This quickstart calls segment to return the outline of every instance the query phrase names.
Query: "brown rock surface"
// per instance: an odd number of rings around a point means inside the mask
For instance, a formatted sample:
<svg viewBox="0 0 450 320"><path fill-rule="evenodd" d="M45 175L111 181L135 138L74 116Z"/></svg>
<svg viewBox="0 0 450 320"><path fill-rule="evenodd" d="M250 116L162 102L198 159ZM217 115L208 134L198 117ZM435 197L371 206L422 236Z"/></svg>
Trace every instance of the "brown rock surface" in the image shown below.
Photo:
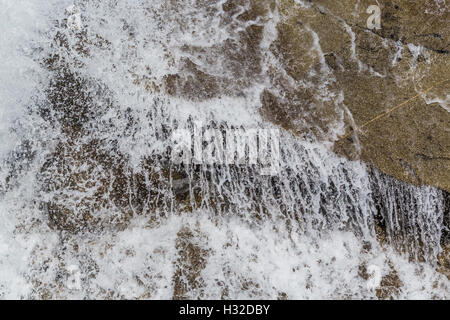
<svg viewBox="0 0 450 320"><path fill-rule="evenodd" d="M298 98L311 95L325 82L319 76L311 77L312 71L320 68L321 58L325 59L329 72L329 80L325 86L330 93L336 96L342 94L343 100L339 107L344 115L347 134L335 144L335 151L351 158L359 158L374 165L384 172L398 179L415 184L428 184L450 191L450 116L447 102L438 103L437 99L446 101L450 87L450 57L448 52L450 40L449 7L439 7L432 1L385 1L381 7L381 30L370 30L365 26L369 15L365 11L373 2L352 0L340 1L304 1L300 4L285 0L279 4L280 22L278 26L279 40L273 48L288 75L298 82L311 81L315 86L305 89L290 88ZM308 106L308 112L313 114L313 119L321 119L315 123L324 128L331 127L332 122L328 119L339 115L339 110L331 103L307 103L308 99L300 99ZM289 130L297 124L299 120L289 114L298 114L297 118L305 117L304 109L291 107L297 103L277 104L280 124ZM262 110L270 109L270 104L266 103ZM317 51L317 40L322 51ZM353 129L357 134L350 135Z"/></svg>

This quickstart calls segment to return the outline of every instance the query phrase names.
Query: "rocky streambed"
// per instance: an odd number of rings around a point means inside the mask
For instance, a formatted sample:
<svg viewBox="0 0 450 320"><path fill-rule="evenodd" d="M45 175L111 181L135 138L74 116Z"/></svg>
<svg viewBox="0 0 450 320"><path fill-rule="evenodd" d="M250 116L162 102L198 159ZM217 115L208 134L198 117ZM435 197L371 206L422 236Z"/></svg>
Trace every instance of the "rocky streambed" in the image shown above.
<svg viewBox="0 0 450 320"><path fill-rule="evenodd" d="M449 299L450 146L449 117L449 5L444 1L384 1L378 4L380 26L370 25L372 1L358 0L332 1L271 0L105 1L87 0L10 5L4 20L10 22L13 12L18 20L14 35L4 40L5 72L0 74L5 85L2 89L3 138L0 190L1 258L0 297L45 299L68 298L109 299L237 299L305 299L309 298L364 299ZM266 129L279 131L279 172L262 176L257 163L173 163L173 135L179 128L194 132L197 123L215 131Z"/></svg>

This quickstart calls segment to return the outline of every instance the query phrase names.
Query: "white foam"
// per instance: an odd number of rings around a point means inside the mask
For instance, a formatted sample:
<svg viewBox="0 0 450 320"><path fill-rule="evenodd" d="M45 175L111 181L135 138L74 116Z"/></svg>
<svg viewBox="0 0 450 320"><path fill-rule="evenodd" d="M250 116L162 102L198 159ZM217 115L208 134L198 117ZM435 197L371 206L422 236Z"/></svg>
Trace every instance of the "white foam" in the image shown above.
<svg viewBox="0 0 450 320"><path fill-rule="evenodd" d="M37 176L60 135L57 123L48 124L37 116L35 101L43 102L41 91L50 75L41 70L37 61L53 50L49 45L55 31L49 20L61 20L72 1L3 1L0 24L0 31L7 36L0 41L0 54L6 66L0 71L1 159L5 165L0 169L0 298L40 298L44 293L53 298L173 298L176 271L180 266L179 241L191 242L204 256L204 267L198 272L200 285L185 292L188 298L209 298L274 299L284 295L291 299L356 298L375 298L381 276L389 274L393 265L403 285L394 296L400 298L449 298L449 281L428 263L409 262L406 256L380 246L375 238L373 221L376 213L368 171L362 163L343 160L328 150L327 144L301 140L282 131L282 159L277 195L264 178L235 175L228 169L211 173L218 179L201 180L199 188L208 196L215 197L209 191L219 187L236 211L218 213L204 207L191 214L171 211L150 213L155 219L136 215L124 231L87 232L79 235L58 232L49 228L49 216L39 205L43 201L53 201L74 207L101 188L100 180L108 169L85 162L75 163L59 176L49 176L54 180L67 178L69 173L89 173L90 183L84 192L68 187L50 191L43 189ZM89 138L102 140L106 151L115 142L122 153L130 157L130 167L137 168L143 158L166 149L166 142L158 138L161 125L171 126L174 120L182 124L188 120L225 122L230 126L258 127L265 124L259 115L260 94L270 83L265 73L278 61L268 49L276 37L277 10L268 21L235 22L222 29L223 1L209 7L214 13L211 17L191 0L170 9L166 1L123 1L111 2L85 1L75 3L81 12L73 20L72 29L61 30L72 44L76 41L78 28L85 29L92 43L98 35L105 40L102 46L86 43L91 53L87 56L73 50L66 54L72 62L77 58L82 64L71 63L68 67L80 76L107 87L112 102L109 106L98 96L94 97L100 115L89 122ZM184 50L186 45L209 49L235 37L248 23L265 25L264 39L261 45L262 75L236 95L223 94L198 102L149 90L133 82L137 77L162 86L165 76L182 72L182 60L188 56L203 71L212 75L228 76L233 73L226 68L220 49L208 55L207 50ZM409 217L423 229L417 231L434 255L440 248L435 243L442 226L442 200L437 189L410 187L404 193L422 200L416 209L412 200ZM10 173L6 156L21 139L30 141L36 156L6 190L6 178ZM330 78L318 34L310 30L314 40L311 54L318 57L323 75L318 99L335 102L337 110L342 103L342 96L327 90ZM248 187L257 183L262 194L259 205L266 207L267 213L255 219L259 212L251 206L255 199L248 195ZM386 198L392 219L403 213L393 210L398 202L395 186L386 184ZM380 272L370 284L359 274L361 265ZM94 210L94 217L118 216L122 213L112 205L109 211ZM334 134L344 131L340 121L331 130ZM19 128L15 139L7 134L10 127ZM129 115L134 120L132 130L128 127ZM363 241L370 243L371 250L363 249ZM228 187L224 184L232 176L234 184ZM181 235L187 227L193 236ZM299 84L283 73L294 85ZM189 281L185 276L176 281ZM29 105L31 113L24 112Z"/></svg>

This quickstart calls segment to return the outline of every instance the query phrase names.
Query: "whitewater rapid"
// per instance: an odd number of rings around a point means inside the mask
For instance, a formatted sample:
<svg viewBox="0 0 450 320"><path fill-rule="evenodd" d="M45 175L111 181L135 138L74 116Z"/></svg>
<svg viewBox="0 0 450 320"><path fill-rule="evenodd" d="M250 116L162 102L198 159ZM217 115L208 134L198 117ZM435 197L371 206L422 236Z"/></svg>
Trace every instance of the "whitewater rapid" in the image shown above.
<svg viewBox="0 0 450 320"><path fill-rule="evenodd" d="M397 182L362 163L341 158L330 150L335 137L344 133L342 97L331 89L333 79L327 68L317 34L311 51L321 58L323 79L320 99L336 101L336 120L329 124L329 140L318 140L311 136L299 137L281 129L281 172L275 177L261 176L250 168L239 169L223 166L180 169L175 173L185 178L189 196L181 201L173 186L175 170L168 179L163 173L168 165L164 155L170 145L170 131L194 121L231 128L278 128L260 116L261 95L270 85L269 73L275 71L285 75L269 46L277 39L276 25L279 19L276 8L271 11L268 18L242 21L237 18L239 11L230 17L222 8L227 1L98 1L61 1L1 0L0 82L0 298L159 299L183 298L202 299L376 299L382 280L393 297L403 299L428 298L449 299L450 281L436 270L436 260L442 249L440 243L444 230L445 201L443 191L430 187L416 187ZM258 50L259 69L239 54L240 32L252 25L265 28ZM189 94L199 89L192 74L199 71L220 79L213 94L194 100ZM169 76L178 75L188 83L186 92L170 95L163 89ZM377 229L378 221L384 221L387 231L383 242ZM94 223L90 229L81 223L87 212ZM72 90L84 91L72 95L70 104L62 98ZM187 60L195 64L199 70L192 71ZM61 212L70 216L69 220L60 217ZM47 62L56 56L57 63Z"/></svg>

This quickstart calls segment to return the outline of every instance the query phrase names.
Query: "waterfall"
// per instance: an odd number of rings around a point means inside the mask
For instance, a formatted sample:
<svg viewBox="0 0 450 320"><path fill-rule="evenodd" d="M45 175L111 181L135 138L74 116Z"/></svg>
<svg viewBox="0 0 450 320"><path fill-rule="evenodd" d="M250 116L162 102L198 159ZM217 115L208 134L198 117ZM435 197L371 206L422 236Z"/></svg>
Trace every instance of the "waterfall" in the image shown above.
<svg viewBox="0 0 450 320"><path fill-rule="evenodd" d="M278 12L276 6L263 6L266 15L247 19L239 18L248 10L245 0L228 9L226 1L191 0L183 1L27 1L1 1L11 9L1 12L3 35L15 24L16 33L28 36L3 38L0 52L6 66L1 76L0 219L0 298L188 298L217 299L224 298L275 299L338 298L449 298L449 279L437 271L438 259L448 241L449 221L448 193L430 186L415 186L396 180L357 160L351 161L335 154L331 149L334 139L343 129L342 120L345 113L318 39L313 54L321 55L319 84L303 82L302 86L317 86L317 101L336 101L325 131L299 135L261 116L261 97L268 93L283 98L272 82L277 76L290 85L300 85L283 71L269 46L277 39ZM176 165L171 161L172 137L177 128L193 132L195 121L203 123L201 130L279 130L279 171L273 175L262 175L258 164L189 163ZM306 112L298 127L314 127L315 114ZM369 284L372 270L379 273L381 283Z"/></svg>

